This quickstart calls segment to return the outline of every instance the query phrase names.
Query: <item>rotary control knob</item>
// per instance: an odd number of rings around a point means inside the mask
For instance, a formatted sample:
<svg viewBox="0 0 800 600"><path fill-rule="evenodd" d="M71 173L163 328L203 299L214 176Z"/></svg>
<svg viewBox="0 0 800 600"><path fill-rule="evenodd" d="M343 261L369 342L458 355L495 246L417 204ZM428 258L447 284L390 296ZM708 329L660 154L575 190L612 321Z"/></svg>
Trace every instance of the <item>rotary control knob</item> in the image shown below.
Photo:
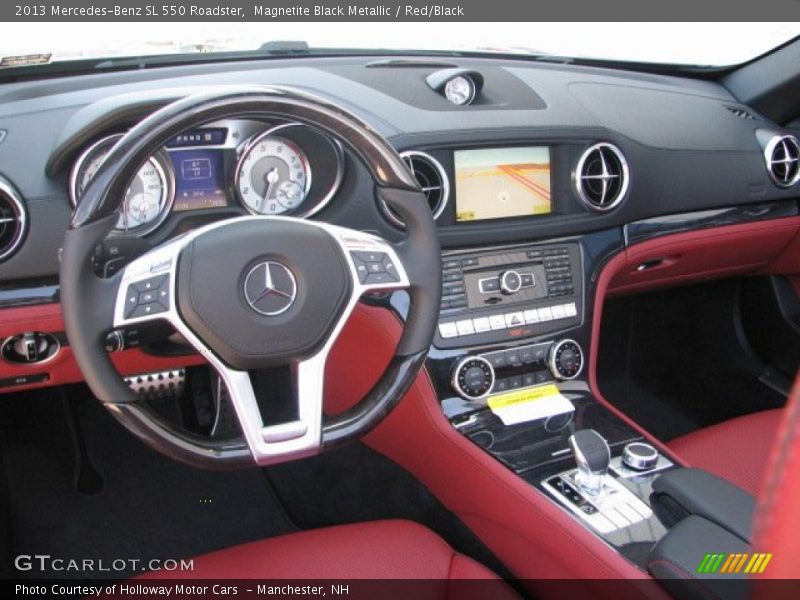
<svg viewBox="0 0 800 600"><path fill-rule="evenodd" d="M646 471L656 467L659 459L659 452L652 445L642 442L633 442L626 445L623 450L622 459L623 464L628 468L637 471Z"/></svg>
<svg viewBox="0 0 800 600"><path fill-rule="evenodd" d="M507 294L513 294L520 290L522 286L522 277L516 270L509 270L503 272L500 276L500 287L502 291Z"/></svg>
<svg viewBox="0 0 800 600"><path fill-rule="evenodd" d="M459 395L468 400L477 400L486 397L490 392L494 384L495 378L494 370L489 361L481 357L467 357L458 362L453 370L451 383L453 388Z"/></svg>
<svg viewBox="0 0 800 600"><path fill-rule="evenodd" d="M568 380L573 379L581 373L584 363L583 353L579 344L573 340L565 339L557 342L552 346L549 356L549 367L553 376L558 379L563 380Z"/></svg>

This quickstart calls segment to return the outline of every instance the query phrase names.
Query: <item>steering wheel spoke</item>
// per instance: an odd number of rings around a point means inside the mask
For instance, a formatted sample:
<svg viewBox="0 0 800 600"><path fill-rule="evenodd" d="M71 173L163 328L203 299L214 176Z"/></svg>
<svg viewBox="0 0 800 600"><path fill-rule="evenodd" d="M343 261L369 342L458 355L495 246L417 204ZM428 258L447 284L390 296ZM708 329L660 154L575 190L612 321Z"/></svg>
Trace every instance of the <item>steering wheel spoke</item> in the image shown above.
<svg viewBox="0 0 800 600"><path fill-rule="evenodd" d="M118 328L150 321L162 319L173 322L178 318L175 308L175 272L178 254L182 246L179 242L172 242L151 251L127 265L124 270L117 291L117 296L114 309L114 327Z"/></svg>

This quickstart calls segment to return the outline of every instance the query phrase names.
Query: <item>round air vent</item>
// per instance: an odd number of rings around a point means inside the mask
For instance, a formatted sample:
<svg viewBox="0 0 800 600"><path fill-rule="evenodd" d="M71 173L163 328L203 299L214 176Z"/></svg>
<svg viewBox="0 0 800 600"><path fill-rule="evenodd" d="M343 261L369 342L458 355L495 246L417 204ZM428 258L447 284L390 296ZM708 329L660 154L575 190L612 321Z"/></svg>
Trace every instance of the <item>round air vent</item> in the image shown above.
<svg viewBox="0 0 800 600"><path fill-rule="evenodd" d="M445 171L441 164L428 154L416 151L401 152L401 156L418 183L429 204L434 219L438 218L443 212L449 198L449 180ZM406 226L397 214L381 200L381 207L388 218L395 224L401 227Z"/></svg>
<svg viewBox="0 0 800 600"><path fill-rule="evenodd" d="M765 148L765 158L768 172L773 182L780 187L786 188L795 185L800 179L800 143L796 137L789 135L772 137Z"/></svg>
<svg viewBox="0 0 800 600"><path fill-rule="evenodd" d="M614 145L607 143L598 143L587 149L581 156L578 162L575 175L575 183L578 194L582 201L591 209L597 211L608 211L617 206L624 199L629 183L629 171L627 163L621 151Z"/></svg>
<svg viewBox="0 0 800 600"><path fill-rule="evenodd" d="M5 260L14 254L21 244L25 236L27 228L27 215L25 206L20 196L8 181L0 176L0 261Z"/></svg>

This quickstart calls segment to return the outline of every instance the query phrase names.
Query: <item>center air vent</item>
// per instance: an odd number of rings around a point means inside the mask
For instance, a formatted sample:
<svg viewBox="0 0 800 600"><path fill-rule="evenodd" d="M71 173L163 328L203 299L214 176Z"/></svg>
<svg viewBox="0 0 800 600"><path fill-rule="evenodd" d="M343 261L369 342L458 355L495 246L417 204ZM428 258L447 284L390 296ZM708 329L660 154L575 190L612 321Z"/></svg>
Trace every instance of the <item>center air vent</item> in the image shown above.
<svg viewBox="0 0 800 600"><path fill-rule="evenodd" d="M418 183L429 204L434 219L438 218L443 212L449 197L449 179L444 169L440 163L428 154L416 151L401 152L401 156ZM397 214L381 200L381 206L385 214L392 222L401 227L406 226Z"/></svg>
<svg viewBox="0 0 800 600"><path fill-rule="evenodd" d="M793 135L772 137L767 144L765 151L765 158L768 171L773 182L780 187L787 188L800 181L800 143Z"/></svg>
<svg viewBox="0 0 800 600"><path fill-rule="evenodd" d="M18 193L8 181L0 176L0 262L12 256L20 246L25 236L27 225L27 216L24 203Z"/></svg>
<svg viewBox="0 0 800 600"><path fill-rule="evenodd" d="M587 149L581 156L578 162L575 175L575 183L578 194L582 201L591 209L597 211L607 211L613 209L623 200L629 185L629 172L627 163L622 153L616 146L606 143L598 143Z"/></svg>

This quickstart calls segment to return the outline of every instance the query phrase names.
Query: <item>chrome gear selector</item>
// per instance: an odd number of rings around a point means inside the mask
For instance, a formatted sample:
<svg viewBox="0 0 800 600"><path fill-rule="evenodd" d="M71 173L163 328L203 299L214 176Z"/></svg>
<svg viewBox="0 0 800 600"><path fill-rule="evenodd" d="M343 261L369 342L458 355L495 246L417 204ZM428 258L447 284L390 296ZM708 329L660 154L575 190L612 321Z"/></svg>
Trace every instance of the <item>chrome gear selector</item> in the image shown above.
<svg viewBox="0 0 800 600"><path fill-rule="evenodd" d="M583 429L576 432L569 437L569 445L577 464L576 482L582 491L591 496L598 496L603 490L611 456L609 447L605 439L593 429Z"/></svg>

